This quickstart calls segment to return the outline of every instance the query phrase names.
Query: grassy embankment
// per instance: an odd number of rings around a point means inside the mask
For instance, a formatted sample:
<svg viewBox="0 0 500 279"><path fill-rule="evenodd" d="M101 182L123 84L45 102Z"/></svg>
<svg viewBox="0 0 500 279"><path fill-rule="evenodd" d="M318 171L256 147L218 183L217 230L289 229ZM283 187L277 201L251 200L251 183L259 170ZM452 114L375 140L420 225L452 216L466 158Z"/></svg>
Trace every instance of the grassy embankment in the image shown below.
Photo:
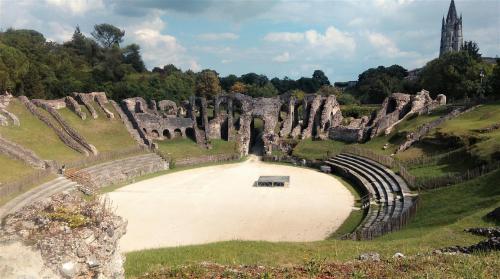
<svg viewBox="0 0 500 279"><path fill-rule="evenodd" d="M206 149L196 144L193 140L186 138L176 138L176 139L161 141L157 141L158 149L167 156L175 161L180 159L187 158L197 157L209 155L228 154L236 154L236 142L234 141L231 142L223 140L211 140L212 149Z"/></svg>
<svg viewBox="0 0 500 279"><path fill-rule="evenodd" d="M105 107L114 114L115 118L113 119L108 118L95 102L91 102L98 115L98 119L93 119L86 107L81 106L82 111L87 114L87 118L84 121L73 112L67 108L63 108L58 110L62 117L91 144L95 146L100 153L117 152L131 148L138 145L128 132L118 114L113 107L109 103Z"/></svg>
<svg viewBox="0 0 500 279"><path fill-rule="evenodd" d="M84 156L70 148L63 143L54 132L54 131L30 113L22 103L18 99L13 99L7 109L18 117L21 125L18 127L11 125L4 127L0 127L0 134L4 137L33 151L43 159L48 160L64 161L77 160Z"/></svg>

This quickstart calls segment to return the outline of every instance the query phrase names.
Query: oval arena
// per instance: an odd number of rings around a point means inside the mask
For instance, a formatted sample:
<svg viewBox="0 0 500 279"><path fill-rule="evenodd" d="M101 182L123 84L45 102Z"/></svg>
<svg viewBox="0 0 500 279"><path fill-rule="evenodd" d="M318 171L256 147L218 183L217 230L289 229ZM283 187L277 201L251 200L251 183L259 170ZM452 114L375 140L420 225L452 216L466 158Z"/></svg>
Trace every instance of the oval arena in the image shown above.
<svg viewBox="0 0 500 279"><path fill-rule="evenodd" d="M352 194L334 177L314 170L261 162L253 157L245 162L239 163L199 168L172 173L132 184L112 192L109 196L119 215L128 220L127 234L122 238L121 245L123 251L131 251L152 248L199 244L221 241L234 240L299 241L312 241L324 239L337 229L350 214L354 201ZM270 175L290 176L290 183L285 187L256 187L255 183L259 177Z"/></svg>

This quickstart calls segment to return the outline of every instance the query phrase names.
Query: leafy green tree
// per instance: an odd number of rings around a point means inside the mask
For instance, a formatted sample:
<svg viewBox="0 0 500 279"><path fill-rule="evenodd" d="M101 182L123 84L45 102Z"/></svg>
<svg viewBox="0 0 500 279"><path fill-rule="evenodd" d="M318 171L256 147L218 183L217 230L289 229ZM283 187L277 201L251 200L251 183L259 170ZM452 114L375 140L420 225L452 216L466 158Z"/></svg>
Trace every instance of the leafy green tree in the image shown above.
<svg viewBox="0 0 500 279"><path fill-rule="evenodd" d="M100 24L94 26L94 30L91 34L100 45L105 48L109 48L115 45L119 45L123 40L125 34L125 30L121 30L117 27L110 24L104 23Z"/></svg>
<svg viewBox="0 0 500 279"><path fill-rule="evenodd" d="M320 89L316 93L324 96L333 95L338 96L341 94L340 90L330 85L324 85L320 87Z"/></svg>
<svg viewBox="0 0 500 279"><path fill-rule="evenodd" d="M480 50L476 42L472 41L465 41L462 47L462 50L466 51L470 56L477 60L480 60L482 55L479 52Z"/></svg>
<svg viewBox="0 0 500 279"><path fill-rule="evenodd" d="M397 92L403 90L404 79L408 74L406 69L398 65L393 65L389 67L380 66L376 68L372 68L365 71L359 75L358 82L353 91L364 103L380 103L393 92Z"/></svg>
<svg viewBox="0 0 500 279"><path fill-rule="evenodd" d="M124 57L124 63L129 64L138 72L142 72L146 71L146 68L144 63L140 54L140 46L136 44L133 44L126 46L123 53Z"/></svg>
<svg viewBox="0 0 500 279"><path fill-rule="evenodd" d="M492 98L496 99L500 99L500 59L496 58L496 64L493 70L488 82L490 87L489 94Z"/></svg>
<svg viewBox="0 0 500 279"><path fill-rule="evenodd" d="M198 74L196 80L196 93L200 96L209 97L214 96L220 93L221 89L218 77L216 73L214 71L210 70L204 70Z"/></svg>
<svg viewBox="0 0 500 279"><path fill-rule="evenodd" d="M248 85L248 92L247 94L253 97L273 97L278 95L279 93L277 89L269 82L267 82L264 86L252 85Z"/></svg>
<svg viewBox="0 0 500 279"><path fill-rule="evenodd" d="M323 71L319 70L315 70L312 76L313 81L314 81L317 83L321 86L326 85L330 85L330 82L328 78L324 73Z"/></svg>
<svg viewBox="0 0 500 279"><path fill-rule="evenodd" d="M4 44L0 43L0 89L2 92L6 90L14 94L16 94L22 82L22 77L24 77L28 71L29 64L26 56L20 51L13 47L8 46Z"/></svg>
<svg viewBox="0 0 500 279"><path fill-rule="evenodd" d="M489 66L477 60L466 51L452 52L446 54L439 58L433 60L425 66L420 75L420 82L422 87L430 91L433 96L441 93L446 95L450 100L454 100L469 97L475 97L481 85L481 78L480 74L482 70L486 75L491 71Z"/></svg>

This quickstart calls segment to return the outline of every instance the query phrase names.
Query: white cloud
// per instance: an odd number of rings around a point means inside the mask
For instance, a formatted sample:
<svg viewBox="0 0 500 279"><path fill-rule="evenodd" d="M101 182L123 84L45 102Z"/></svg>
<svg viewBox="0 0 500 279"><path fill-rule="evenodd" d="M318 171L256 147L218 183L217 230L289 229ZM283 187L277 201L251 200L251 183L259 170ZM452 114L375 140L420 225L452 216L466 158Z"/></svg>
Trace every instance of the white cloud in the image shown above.
<svg viewBox="0 0 500 279"><path fill-rule="evenodd" d="M305 36L306 40L309 44L318 48L319 49L323 49L326 51L344 51L348 53L352 53L356 50L356 45L355 41L353 37L347 33L342 32L334 27L330 25L327 29L324 34L319 33L314 30L310 30L305 32Z"/></svg>
<svg viewBox="0 0 500 279"><path fill-rule="evenodd" d="M45 0L46 3L52 6L55 6L62 9L67 10L74 14L83 14L91 10L95 10L99 9L104 8L104 4L102 0Z"/></svg>
<svg viewBox="0 0 500 279"><path fill-rule="evenodd" d="M401 51L397 46L391 39L384 35L380 33L372 32L368 32L367 34L368 40L373 47L379 52L379 54L389 57L395 57L406 56L410 54L409 52Z"/></svg>
<svg viewBox="0 0 500 279"><path fill-rule="evenodd" d="M304 37L304 33L280 32L272 32L267 34L264 38L264 40L271 42L299 42L303 41Z"/></svg>
<svg viewBox="0 0 500 279"><path fill-rule="evenodd" d="M212 41L221 40L235 40L239 38L239 35L232 33L227 32L225 33L206 33L198 35L198 38L202 40Z"/></svg>
<svg viewBox="0 0 500 279"><path fill-rule="evenodd" d="M330 26L325 30L325 34L312 29L302 33L298 32L293 33L291 32L268 33L263 39L269 42L283 43L306 43L301 45L301 47L305 47L313 50L321 54L328 54L336 51L340 51L344 54L350 55L354 53L356 48L356 43L353 37L349 33L343 32L332 26Z"/></svg>
<svg viewBox="0 0 500 279"><path fill-rule="evenodd" d="M126 29L131 30L131 34L134 39L133 41L141 45L143 58L146 63L151 66L162 66L168 64L173 64L185 69L190 69L194 71L198 71L202 68L195 59L187 55L186 48L179 43L175 37L161 32L167 24L157 15L153 20L144 22L137 26L132 26Z"/></svg>
<svg viewBox="0 0 500 279"><path fill-rule="evenodd" d="M290 54L289 52L285 52L281 54L274 57L272 60L276 62L282 63L290 61Z"/></svg>
<svg viewBox="0 0 500 279"><path fill-rule="evenodd" d="M62 42L70 40L73 34L74 30L75 29L71 26L66 25L56 22L53 21L48 23L51 32L49 33L54 34L53 37L48 37L47 40L49 41L53 41Z"/></svg>

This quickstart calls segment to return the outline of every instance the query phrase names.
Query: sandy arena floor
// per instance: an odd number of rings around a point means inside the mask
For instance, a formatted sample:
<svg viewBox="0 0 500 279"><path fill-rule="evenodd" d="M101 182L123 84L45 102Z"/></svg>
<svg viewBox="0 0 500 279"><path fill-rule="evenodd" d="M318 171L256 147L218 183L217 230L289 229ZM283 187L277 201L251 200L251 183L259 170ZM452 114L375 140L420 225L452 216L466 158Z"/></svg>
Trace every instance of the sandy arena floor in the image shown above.
<svg viewBox="0 0 500 279"><path fill-rule="evenodd" d="M334 177L313 170L259 162L254 158L241 163L206 167L177 172L128 185L109 194L118 214L128 220L127 233L120 242L123 252L152 248L197 244L228 240L304 241L322 240L339 227L349 215L354 202L352 194ZM269 188L253 187L253 183L262 175L290 175L290 186L285 188Z"/></svg>

